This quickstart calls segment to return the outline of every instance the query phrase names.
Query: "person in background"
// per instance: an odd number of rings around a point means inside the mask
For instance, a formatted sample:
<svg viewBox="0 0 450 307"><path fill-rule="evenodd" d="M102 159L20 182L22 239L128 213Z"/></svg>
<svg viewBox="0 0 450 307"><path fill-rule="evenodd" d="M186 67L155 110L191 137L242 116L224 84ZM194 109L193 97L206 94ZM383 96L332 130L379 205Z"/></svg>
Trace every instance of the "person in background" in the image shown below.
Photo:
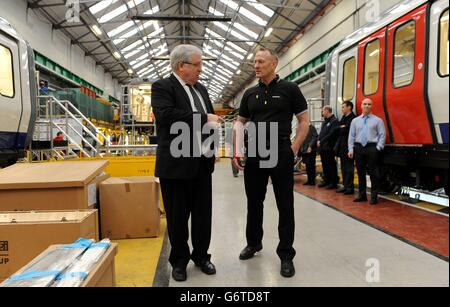
<svg viewBox="0 0 450 307"><path fill-rule="evenodd" d="M45 80L40 80L39 85L39 94L42 95L48 95L49 93L48 82L44 81Z"/></svg>
<svg viewBox="0 0 450 307"><path fill-rule="evenodd" d="M357 116L353 113L354 104L350 101L344 101L342 104L342 117L339 124L339 137L335 149L336 154L340 159L341 167L341 171L343 179L343 187L337 190L338 193L344 193L344 195L354 195L354 160L348 157L348 138L350 130L350 126L352 122Z"/></svg>
<svg viewBox="0 0 450 307"><path fill-rule="evenodd" d="M351 124L348 142L348 157L351 159L355 158L359 181L359 195L353 202L363 202L367 201L366 186L366 173L369 173L371 181L371 199L370 204L375 206L378 202L378 196L381 178L378 162L379 156L385 145L386 135L386 131L383 120L372 113L373 100L365 98L362 102L362 114L353 120Z"/></svg>
<svg viewBox="0 0 450 307"><path fill-rule="evenodd" d="M53 138L53 141L64 141L64 137L63 132L59 131L58 133L57 131L57 135Z"/></svg>
<svg viewBox="0 0 450 307"><path fill-rule="evenodd" d="M314 125L310 124L308 134L299 151L298 156L302 158L303 163L305 163L307 175L307 180L303 185L309 185L313 186L317 183L315 182L316 174L316 156L317 154L316 150L317 146L318 134L316 129Z"/></svg>
<svg viewBox="0 0 450 307"><path fill-rule="evenodd" d="M339 126L339 122L333 113L332 106L323 106L322 113L324 120L322 124L317 145L320 154L324 176L323 181L318 187L329 189L337 189L338 185L339 179L337 172L337 166L335 158L334 146L335 146L337 139L337 134Z"/></svg>

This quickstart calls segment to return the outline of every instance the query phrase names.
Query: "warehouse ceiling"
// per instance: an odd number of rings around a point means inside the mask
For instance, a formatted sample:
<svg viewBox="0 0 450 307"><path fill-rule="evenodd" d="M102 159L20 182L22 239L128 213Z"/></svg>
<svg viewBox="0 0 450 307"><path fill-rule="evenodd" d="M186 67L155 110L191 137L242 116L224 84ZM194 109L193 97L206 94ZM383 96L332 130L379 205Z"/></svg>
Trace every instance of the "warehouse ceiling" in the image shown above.
<svg viewBox="0 0 450 307"><path fill-rule="evenodd" d="M171 72L169 58L170 49L182 43L195 44L203 50L205 60L201 82L206 85L214 102L226 104L245 86L254 78L253 61L253 53L261 46L272 49L281 54L299 38L335 1L324 0L104 0L27 0L29 8L38 11L53 24L53 29L59 29L66 35L88 55L120 82L125 84L132 78L148 78L154 80L168 76ZM79 18L74 18L73 11L77 11L77 2L79 6ZM74 7L69 6L74 3Z"/></svg>

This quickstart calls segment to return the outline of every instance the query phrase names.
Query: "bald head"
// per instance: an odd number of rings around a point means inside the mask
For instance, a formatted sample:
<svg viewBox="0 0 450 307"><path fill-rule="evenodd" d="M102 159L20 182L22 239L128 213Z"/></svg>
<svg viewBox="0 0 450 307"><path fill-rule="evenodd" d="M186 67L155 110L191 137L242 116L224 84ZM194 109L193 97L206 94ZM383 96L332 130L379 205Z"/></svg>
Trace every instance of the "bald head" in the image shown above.
<svg viewBox="0 0 450 307"><path fill-rule="evenodd" d="M372 112L373 101L371 99L367 98L363 100L361 105L362 113L365 115L371 114Z"/></svg>

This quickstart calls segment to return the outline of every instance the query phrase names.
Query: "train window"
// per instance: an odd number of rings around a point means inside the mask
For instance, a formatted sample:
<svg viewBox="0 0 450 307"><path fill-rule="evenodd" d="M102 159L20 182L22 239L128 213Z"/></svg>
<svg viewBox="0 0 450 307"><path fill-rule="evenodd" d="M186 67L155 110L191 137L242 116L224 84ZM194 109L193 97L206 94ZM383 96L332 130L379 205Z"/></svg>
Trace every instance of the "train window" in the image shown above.
<svg viewBox="0 0 450 307"><path fill-rule="evenodd" d="M396 29L394 40L394 60L393 79L394 87L398 88L410 85L414 79L415 61L415 46L416 28L415 21L411 21Z"/></svg>
<svg viewBox="0 0 450 307"><path fill-rule="evenodd" d="M12 59L12 55L11 50L0 44L0 67L3 67L0 70L0 95L13 98L14 94L13 70Z"/></svg>
<svg viewBox="0 0 450 307"><path fill-rule="evenodd" d="M356 67L356 61L355 56L351 58L347 59L344 64L343 71L343 90L342 97L343 101L352 100L354 97L356 79L356 75L355 71Z"/></svg>
<svg viewBox="0 0 450 307"><path fill-rule="evenodd" d="M375 94L378 91L380 75L380 40L378 39L371 42L366 45L365 55L364 76L364 95L367 96Z"/></svg>
<svg viewBox="0 0 450 307"><path fill-rule="evenodd" d="M439 75L444 77L449 75L449 31L448 33L449 27L449 10L447 9L441 17L440 22L440 26L439 33L440 31L439 54Z"/></svg>

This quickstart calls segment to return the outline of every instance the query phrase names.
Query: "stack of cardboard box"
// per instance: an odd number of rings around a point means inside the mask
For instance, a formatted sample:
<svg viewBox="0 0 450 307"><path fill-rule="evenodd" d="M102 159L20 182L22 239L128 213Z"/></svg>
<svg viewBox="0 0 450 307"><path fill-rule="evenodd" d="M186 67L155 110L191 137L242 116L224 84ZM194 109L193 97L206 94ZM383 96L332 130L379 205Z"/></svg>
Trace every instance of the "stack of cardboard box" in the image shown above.
<svg viewBox="0 0 450 307"><path fill-rule="evenodd" d="M0 282L10 276L50 246L54 244L65 244L70 243L81 237L97 240L104 238L119 239L157 237L159 233L160 218L159 205L159 182L153 177L136 177L112 178L104 172L109 161L88 161L16 164L0 171Z"/></svg>
<svg viewBox="0 0 450 307"><path fill-rule="evenodd" d="M31 163L17 164L0 170L0 281L5 279L53 244L65 244L70 243L81 237L97 240L99 239L98 214L97 209L98 204L98 189L101 182L109 177L104 171L109 162L105 161L78 161L73 162Z"/></svg>

